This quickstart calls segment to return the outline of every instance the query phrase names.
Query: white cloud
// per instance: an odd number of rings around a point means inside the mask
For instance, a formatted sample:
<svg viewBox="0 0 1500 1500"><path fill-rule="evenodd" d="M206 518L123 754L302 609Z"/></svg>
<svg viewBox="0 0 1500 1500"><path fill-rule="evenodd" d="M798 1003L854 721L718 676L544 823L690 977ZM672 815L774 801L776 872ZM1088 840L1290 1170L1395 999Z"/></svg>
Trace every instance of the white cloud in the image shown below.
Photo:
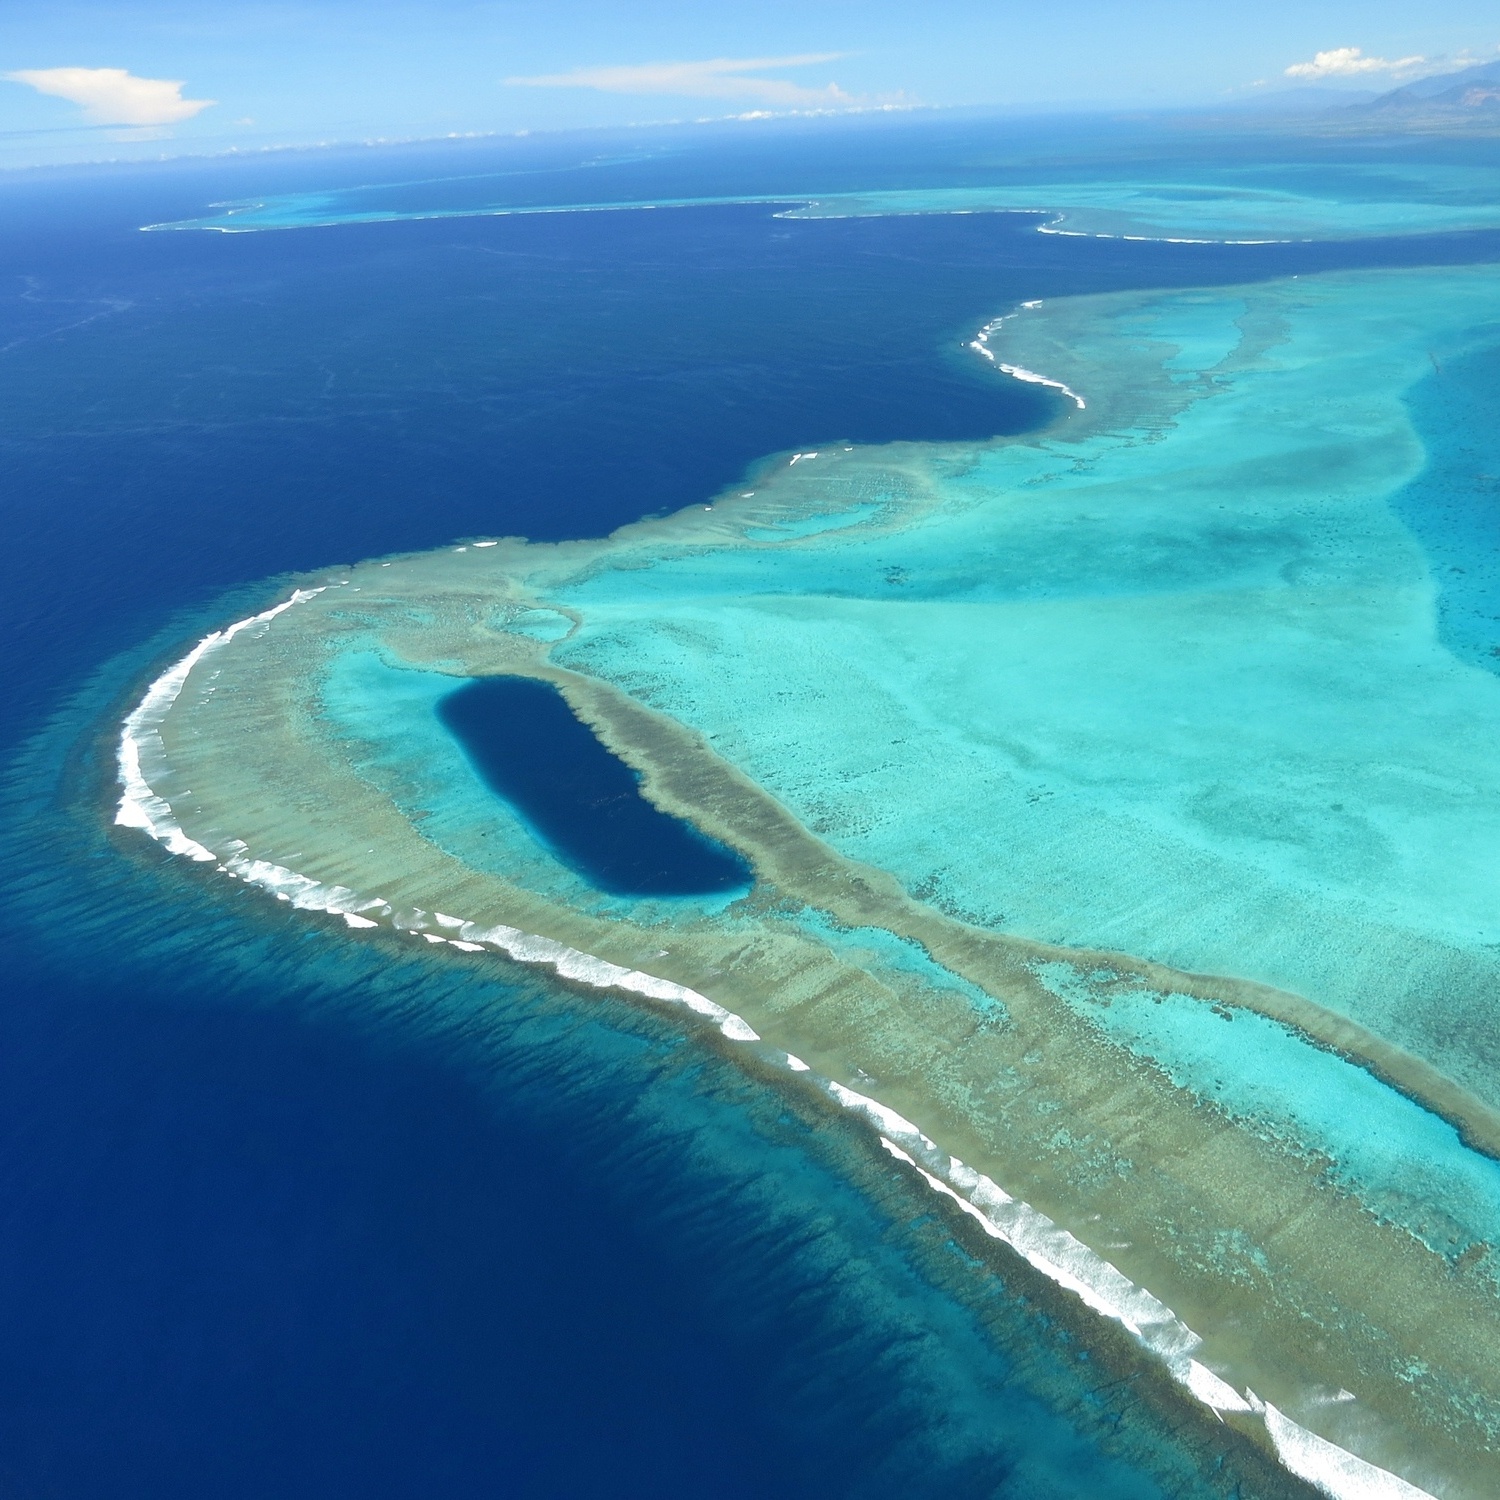
<svg viewBox="0 0 1500 1500"><path fill-rule="evenodd" d="M120 68L63 67L48 69L15 71L2 75L8 80L28 85L43 94L63 98L83 108L89 119L99 124L142 126L171 124L194 116L217 101L183 99L184 82L137 77Z"/></svg>
<svg viewBox="0 0 1500 1500"><path fill-rule="evenodd" d="M614 93L722 99L744 99L777 106L839 105L857 102L832 82L819 89L785 80L753 76L753 70L797 68L838 60L846 54L825 53L749 59L722 59L584 68L561 74L506 78L506 84L536 87L575 87Z"/></svg>
<svg viewBox="0 0 1500 1500"><path fill-rule="evenodd" d="M1372 74L1408 74L1430 70L1429 60L1425 56L1417 55L1395 60L1366 56L1360 47L1341 47L1318 52L1312 60L1291 65L1285 69L1285 77L1313 80L1362 76Z"/></svg>

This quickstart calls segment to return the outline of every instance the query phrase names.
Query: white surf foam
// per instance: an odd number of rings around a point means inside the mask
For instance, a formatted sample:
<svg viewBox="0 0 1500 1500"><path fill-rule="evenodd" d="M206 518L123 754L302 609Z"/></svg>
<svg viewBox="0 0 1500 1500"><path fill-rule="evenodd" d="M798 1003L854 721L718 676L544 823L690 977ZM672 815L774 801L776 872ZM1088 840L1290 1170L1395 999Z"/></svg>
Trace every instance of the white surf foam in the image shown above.
<svg viewBox="0 0 1500 1500"><path fill-rule="evenodd" d="M146 777L149 771L159 774L166 769L166 759L159 728L181 692L191 671L200 661L242 631L266 624L293 606L322 592L322 587L296 593L282 603L203 638L192 651L153 682L140 702L124 721L118 757L120 779L123 789L115 819L116 825L140 828L165 845L172 854L182 854L204 863L218 858L202 845L188 838L176 821L167 802L154 792Z"/></svg>
<svg viewBox="0 0 1500 1500"><path fill-rule="evenodd" d="M1019 314L1011 313L995 319L984 327L968 345L1004 373L1023 382L1037 384L1055 389L1075 402L1078 409L1086 409L1086 400L1065 383L1030 370L1022 366L1001 362L989 345L990 338L1008 321ZM1019 310L1029 310L1041 306L1041 302L1036 300L1022 303Z"/></svg>
<svg viewBox="0 0 1500 1500"><path fill-rule="evenodd" d="M1245 238L1237 239L1203 238L1161 235L1118 234L1099 231L1087 231L1059 228L1059 220L1051 223L1038 226L1037 233L1060 236L1153 243L1192 245L1221 245L1252 246L1299 243L1295 240L1279 238Z"/></svg>
<svg viewBox="0 0 1500 1500"><path fill-rule="evenodd" d="M1058 1286L1071 1292L1096 1313L1119 1324L1161 1361L1184 1392L1213 1412L1260 1418L1284 1467L1336 1500L1435 1500L1429 1493L1306 1429L1247 1389L1243 1394L1197 1358L1204 1341L1161 1301L1044 1214L1008 1194L991 1179L944 1152L913 1123L871 1097L818 1074L793 1054L773 1054L787 1072L813 1082L828 1098L875 1129L883 1148ZM194 667L243 630L269 626L279 615L322 592L324 587L297 591L280 604L203 638L186 656L155 679L123 723L118 753L121 794L114 822L142 830L168 849L265 890L297 909L339 915L351 929L391 928L435 946L451 946L467 953L498 952L517 962L545 966L566 980L592 987L621 991L682 1008L708 1021L730 1042L759 1043L759 1035L743 1018L687 986L616 964L548 938L503 925L486 926L445 913L395 909L387 900L301 874L275 862L253 858L243 841L229 840L219 855L184 832L168 801L153 789L149 777L169 769L159 727L180 696Z"/></svg>
<svg viewBox="0 0 1500 1500"><path fill-rule="evenodd" d="M1334 1500L1434 1500L1431 1495L1388 1471L1372 1465L1294 1422L1270 1404L1265 1403L1264 1420L1281 1461L1290 1471L1315 1485Z"/></svg>

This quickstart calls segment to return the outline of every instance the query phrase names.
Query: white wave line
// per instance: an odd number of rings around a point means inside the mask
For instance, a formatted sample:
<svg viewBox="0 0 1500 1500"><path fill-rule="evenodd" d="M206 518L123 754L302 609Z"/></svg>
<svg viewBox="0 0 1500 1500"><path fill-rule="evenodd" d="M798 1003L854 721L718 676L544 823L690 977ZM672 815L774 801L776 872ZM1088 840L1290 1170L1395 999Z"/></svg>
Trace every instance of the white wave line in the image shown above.
<svg viewBox="0 0 1500 1500"><path fill-rule="evenodd" d="M1087 408L1085 399L1065 383L1030 370L1022 366L1001 362L989 347L989 340L1005 323L1019 314L1013 313L995 319L984 327L968 345L1006 374L1023 382L1036 384L1055 389L1072 400L1080 410ZM1041 301L1029 301L1021 304L1020 310L1029 310L1041 306Z"/></svg>
<svg viewBox="0 0 1500 1500"><path fill-rule="evenodd" d="M198 861L213 862L217 857L202 845L188 838L171 814L170 805L155 793L146 779L145 767L148 760L166 769L165 751L160 736L160 726L179 696L190 672L201 660L243 630L269 622L293 606L322 592L322 588L295 592L283 603L204 637L186 656L152 683L138 706L124 720L118 758L122 793L114 822L118 825L140 828L165 845L172 854L185 854Z"/></svg>
<svg viewBox="0 0 1500 1500"><path fill-rule="evenodd" d="M916 1125L874 1099L815 1073L792 1053L771 1054L790 1073L804 1076L836 1104L874 1128L884 1149L1058 1286L1071 1292L1093 1311L1118 1323L1160 1360L1183 1391L1212 1411L1261 1418L1282 1465L1335 1500L1434 1500L1433 1495L1304 1428L1248 1389L1242 1394L1195 1357L1204 1341L1161 1301L1051 1219L937 1146ZM396 909L385 899L317 880L270 861L252 858L243 840L226 841L222 857L187 835L146 774L168 769L160 728L196 665L243 630L268 625L288 609L321 593L326 586L296 591L281 604L204 637L187 655L156 678L123 723L118 753L121 794L114 822L144 831L173 854L181 854L267 891L297 909L337 914L353 929L390 927L433 945L449 945L467 953L498 951L517 962L545 966L566 980L601 989L615 989L686 1009L712 1023L728 1041L759 1043L759 1034L741 1017L687 986L616 964L548 938L503 925L483 926L448 913Z"/></svg>
<svg viewBox="0 0 1500 1500"><path fill-rule="evenodd" d="M777 195L667 199L556 205L517 205L481 204L466 208L416 210L378 209L342 214L314 204L310 218L267 222L236 222L236 217L275 209L278 200L208 205L225 211L216 219L201 218L140 225L142 232L200 230L230 234L268 232L358 224L425 221L456 218L526 216L731 206L790 205L774 214L777 219L808 217L818 219L972 216L986 214L1041 216L1045 221L1036 226L1036 233L1069 237L1166 244L1255 246L1309 242L1309 238L1233 238L1109 232L1063 228L1069 213L1088 212L1087 206L1061 209L996 203L957 207L871 207L869 197L856 193L817 198ZM828 205L852 199L856 206L843 213L833 212Z"/></svg>
<svg viewBox="0 0 1500 1500"><path fill-rule="evenodd" d="M1088 238L1146 243L1197 245L1261 246L1266 245L1299 243L1295 240L1286 238L1250 238L1240 239L1206 238L1161 235L1119 234L1100 231L1071 230L1058 227L1062 220L1058 219L1038 227L1036 233L1067 237Z"/></svg>

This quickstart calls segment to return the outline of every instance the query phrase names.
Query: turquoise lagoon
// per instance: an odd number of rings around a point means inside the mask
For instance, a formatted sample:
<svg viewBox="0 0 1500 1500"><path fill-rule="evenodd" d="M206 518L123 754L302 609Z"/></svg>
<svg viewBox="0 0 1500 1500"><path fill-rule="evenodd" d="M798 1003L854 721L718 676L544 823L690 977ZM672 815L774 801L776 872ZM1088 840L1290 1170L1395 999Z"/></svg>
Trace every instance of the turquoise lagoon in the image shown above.
<svg viewBox="0 0 1500 1500"><path fill-rule="evenodd" d="M996 311L987 347L1001 365L1065 385L1052 426L1030 438L868 449L837 442L767 460L752 480L692 511L626 528L605 541L414 559L404 607L421 587L523 599L482 629L523 639L557 669L610 687L687 729L839 855L894 877L907 895L961 922L1064 950L1033 970L1109 1050L1130 1054L1226 1120L1318 1165L1330 1187L1500 1296L1500 1165L1389 1068L1241 1005L1150 988L1111 953L1298 996L1450 1080L1473 1106L1466 1123L1500 1112L1500 756L1500 625L1491 512L1500 267L1340 272L1223 289L1081 297ZM661 933L665 958L675 925L705 924L749 942L765 913L733 900L625 903L591 890L481 788L433 713L466 665L458 654L431 660L341 624L350 644L320 668L319 709L338 752L444 855L574 910ZM1065 232L1193 239L1320 238L1483 229L1498 220L1487 171L1353 172L1337 188L1223 172L1215 182L1122 180L821 196L793 214L1042 210ZM775 914L813 943L967 1004L980 1026L1006 1026L1005 1006L902 934L840 923L811 903ZM230 205L224 215L159 227L243 229L527 210L471 202L401 206L389 189ZM1441 1466L1329 1417L1327 1430L1441 1489ZM1328 1494L1410 1494L1359 1474L1342 1487L1322 1472ZM1500 1443L1500 1415L1476 1402L1465 1414ZM322 586L380 587L365 565Z"/></svg>
<svg viewBox="0 0 1500 1500"><path fill-rule="evenodd" d="M666 922L686 916L721 916L741 891L665 898L619 897L601 891L559 858L515 808L488 788L438 716L439 703L456 689L452 676L402 666L375 649L342 652L332 659L323 687L321 710L350 749L362 776L377 783L407 818L420 827L425 837L467 865L510 878L550 898L605 916L629 916L637 921ZM526 635L538 628L528 616L507 620L507 628Z"/></svg>
<svg viewBox="0 0 1500 1500"><path fill-rule="evenodd" d="M1484 268L1307 278L1252 289L1097 299L1060 309L1071 367L1037 358L1063 341L1037 308L1003 324L994 348L1091 396L1107 392L1113 349L1134 368L1148 352L1162 379L1131 422L1088 430L1088 415L1064 409L1050 437L922 455L931 492L915 523L889 497L884 519L772 543L693 549L627 569L597 569L548 593L585 621L555 656L691 725L840 852L896 874L910 892L962 919L1066 946L1144 956L1184 970L1250 979L1305 997L1431 1063L1491 1109L1500 1103L1500 761L1500 617L1490 584L1496 520L1489 511L1500 272ZM1323 1162L1330 1182L1437 1253L1500 1274L1500 1167L1445 1120L1361 1066L1268 1017L1120 984L1106 966L1057 962L1046 977L1100 1031L1242 1125ZM795 470L802 492L823 463L828 496L840 494L838 449Z"/></svg>
<svg viewBox="0 0 1500 1500"><path fill-rule="evenodd" d="M1110 345L1153 346L1170 388L1132 425L1069 435L1066 411L1056 436L925 455L938 499L912 526L895 518L785 542L696 549L637 568L599 568L550 594L585 618L556 659L616 683L698 730L826 839L944 908L1047 941L1147 955L1185 969L1251 978L1316 999L1432 1061L1490 1103L1500 1103L1492 1010L1500 935L1499 680L1481 661L1455 655L1437 629L1444 585L1400 509L1425 470L1429 439L1413 424L1409 393L1492 344L1500 317L1500 272L1480 268L1307 278L1232 292L1113 298L1068 304L1069 333L1094 329L1066 378L1086 395L1109 380ZM1022 363L1035 359L1023 320L1007 326ZM820 462L835 483L837 451L797 469L801 486Z"/></svg>

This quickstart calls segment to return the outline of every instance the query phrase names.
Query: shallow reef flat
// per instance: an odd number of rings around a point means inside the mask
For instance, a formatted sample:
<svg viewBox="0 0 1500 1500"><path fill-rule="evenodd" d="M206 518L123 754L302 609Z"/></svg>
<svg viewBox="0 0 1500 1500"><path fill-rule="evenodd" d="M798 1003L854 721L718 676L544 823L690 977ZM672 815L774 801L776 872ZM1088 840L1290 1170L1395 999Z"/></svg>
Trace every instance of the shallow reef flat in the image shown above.
<svg viewBox="0 0 1500 1500"><path fill-rule="evenodd" d="M1079 395L1044 434L971 446L834 444L778 457L714 502L585 543L486 540L297 579L264 614L210 639L159 678L126 727L122 816L181 853L360 928L394 927L470 963L495 950L699 1015L777 1087L815 1087L880 1130L894 1156L1090 1309L1124 1328L1172 1378L1188 1440L1222 1463L1223 1493L1277 1493L1264 1453L1333 1495L1485 1497L1500 1485L1500 1088L1496 1088L1500 679L1439 638L1443 578L1400 513L1434 438L1415 426L1409 393L1490 346L1500 314L1500 268L1348 273L1221 290L1068 299L1009 313L986 334L997 364L1048 376ZM499 673L544 678L640 777L648 798L746 857L755 873L749 894L634 900L593 890L482 784L435 710L465 679Z"/></svg>
<svg viewBox="0 0 1500 1500"><path fill-rule="evenodd" d="M1148 173L1127 160L1102 173L1095 162L1053 178L1021 163L993 168L994 181L981 185L671 198L604 197L597 200L542 202L515 195L515 183L487 177L377 184L227 202L207 216L146 226L154 230L208 230L237 233L337 225L523 214L761 203L778 206L786 218L833 218L923 214L1026 213L1041 215L1041 232L1090 237L1164 240L1193 243L1258 243L1440 234L1492 229L1500 225L1500 172L1488 164L1423 162L1409 166L1293 159L1276 165L1243 166L1153 162Z"/></svg>
<svg viewBox="0 0 1500 1500"><path fill-rule="evenodd" d="M1343 164L1333 171L1290 164L1277 168L1167 169L1149 177L1126 171L1117 175L957 188L936 188L827 195L789 212L789 217L859 216L909 213L1042 212L1048 217L1043 232L1099 237L1242 243L1444 233L1494 227L1495 171L1484 167L1425 164L1416 170Z"/></svg>

